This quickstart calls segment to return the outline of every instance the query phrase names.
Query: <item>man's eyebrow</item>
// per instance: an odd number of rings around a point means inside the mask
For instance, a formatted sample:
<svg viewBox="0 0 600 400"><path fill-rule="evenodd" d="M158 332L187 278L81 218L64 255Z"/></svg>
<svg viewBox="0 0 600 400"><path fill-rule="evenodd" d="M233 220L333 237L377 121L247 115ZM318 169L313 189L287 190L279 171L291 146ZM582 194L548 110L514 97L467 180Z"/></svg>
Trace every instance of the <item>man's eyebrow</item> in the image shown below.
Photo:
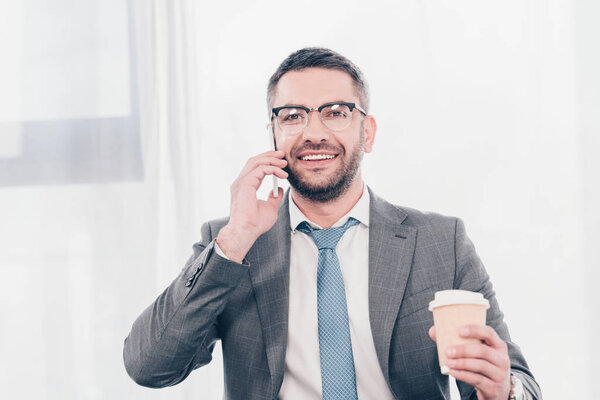
<svg viewBox="0 0 600 400"><path fill-rule="evenodd" d="M324 104L344 103L351 103L351 101L341 100L331 100L333 101L328 101L319 105L320 106L316 106L319 107ZM300 107L298 106L305 107L310 108L310 107L296 103L287 103L284 105L278 107ZM277 107L272 107L275 108L279 108Z"/></svg>
<svg viewBox="0 0 600 400"><path fill-rule="evenodd" d="M305 106L295 103L288 103L282 106L276 107L273 108L286 107L305 107Z"/></svg>

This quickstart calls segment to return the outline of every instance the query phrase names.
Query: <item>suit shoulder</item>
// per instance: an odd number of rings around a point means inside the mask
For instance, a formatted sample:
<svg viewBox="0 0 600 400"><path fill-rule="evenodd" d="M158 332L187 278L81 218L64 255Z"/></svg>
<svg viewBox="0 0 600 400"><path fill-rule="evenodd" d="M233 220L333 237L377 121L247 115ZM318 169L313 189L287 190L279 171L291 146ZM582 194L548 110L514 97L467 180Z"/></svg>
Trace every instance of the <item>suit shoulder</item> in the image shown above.
<svg viewBox="0 0 600 400"><path fill-rule="evenodd" d="M457 221L457 217L447 216L439 213L419 210L414 208L393 204L385 200L377 195L369 189L371 197L371 212L375 214L379 217L392 223L400 222L402 225L419 229L433 226L455 228Z"/></svg>
<svg viewBox="0 0 600 400"><path fill-rule="evenodd" d="M444 215L436 212L420 210L408 207L400 206L396 206L407 213L407 217L404 223L407 225L416 227L436 225L448 225L453 227L456 225L457 217Z"/></svg>
<svg viewBox="0 0 600 400"><path fill-rule="evenodd" d="M444 236L451 235L456 231L458 218L451 216L447 216L436 212L426 211L404 206L400 206L386 202L387 204L383 207L387 210L386 214L406 227L414 228L421 231L428 231L432 233L443 233Z"/></svg>
<svg viewBox="0 0 600 400"><path fill-rule="evenodd" d="M406 213L406 217L402 225L416 229L418 232L418 241L426 244L431 242L452 241L456 238L457 224L459 220L455 217L449 216L434 212L420 210L408 207L397 207Z"/></svg>

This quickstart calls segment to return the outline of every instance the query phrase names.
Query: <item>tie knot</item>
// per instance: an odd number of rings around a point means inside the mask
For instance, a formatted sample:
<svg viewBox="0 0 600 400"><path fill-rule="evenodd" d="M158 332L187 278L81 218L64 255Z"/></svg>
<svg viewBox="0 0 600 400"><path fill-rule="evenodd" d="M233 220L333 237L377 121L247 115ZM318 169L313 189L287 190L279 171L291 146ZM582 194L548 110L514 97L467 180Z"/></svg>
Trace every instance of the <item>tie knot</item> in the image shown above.
<svg viewBox="0 0 600 400"><path fill-rule="evenodd" d="M326 249L335 249L340 239L349 227L359 224L359 221L351 217L343 226L326 229L313 229L305 220L298 225L297 229L302 232L311 235L319 250Z"/></svg>

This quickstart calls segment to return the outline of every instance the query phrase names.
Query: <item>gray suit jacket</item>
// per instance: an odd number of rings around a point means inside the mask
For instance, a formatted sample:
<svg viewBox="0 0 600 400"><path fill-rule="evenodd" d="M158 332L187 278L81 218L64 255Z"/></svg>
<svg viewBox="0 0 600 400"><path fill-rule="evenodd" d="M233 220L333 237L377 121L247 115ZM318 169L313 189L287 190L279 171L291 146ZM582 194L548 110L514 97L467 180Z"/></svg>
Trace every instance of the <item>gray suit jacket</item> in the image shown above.
<svg viewBox="0 0 600 400"><path fill-rule="evenodd" d="M213 347L218 339L222 342L226 399L276 399L282 384L288 327L288 290L291 237L287 195L280 206L277 221L273 228L258 238L242 264L223 259L214 250L215 237L228 220L222 219L209 222L202 226L202 240L194 245L194 252L181 273L161 295L135 321L124 345L124 359L127 372L140 386L163 387L181 383L193 370L210 362ZM395 206L378 197L369 189L371 195L369 241L369 300L370 322L377 355L386 381L397 399L449 399L448 378L439 372L436 348L427 333L433 322L428 306L436 291L455 288L480 292L491 302L486 321L508 345L513 372L523 381L525 388L540 400L541 393L518 347L512 343L489 278L460 220ZM470 385L458 383L462 398L476 398L476 393Z"/></svg>

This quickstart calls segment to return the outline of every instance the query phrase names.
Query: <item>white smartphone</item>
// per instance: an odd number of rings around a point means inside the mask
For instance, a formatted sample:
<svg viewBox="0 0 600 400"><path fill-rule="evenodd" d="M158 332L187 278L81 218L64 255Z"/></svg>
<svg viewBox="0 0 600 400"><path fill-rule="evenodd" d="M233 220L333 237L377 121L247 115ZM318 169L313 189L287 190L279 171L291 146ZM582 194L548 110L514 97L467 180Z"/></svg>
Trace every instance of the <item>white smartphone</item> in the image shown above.
<svg viewBox="0 0 600 400"><path fill-rule="evenodd" d="M272 124L268 124L267 129L268 134L269 136L269 140L272 150L277 150L276 148L276 144ZM273 183L273 197L278 197L278 183L276 175L272 175Z"/></svg>

